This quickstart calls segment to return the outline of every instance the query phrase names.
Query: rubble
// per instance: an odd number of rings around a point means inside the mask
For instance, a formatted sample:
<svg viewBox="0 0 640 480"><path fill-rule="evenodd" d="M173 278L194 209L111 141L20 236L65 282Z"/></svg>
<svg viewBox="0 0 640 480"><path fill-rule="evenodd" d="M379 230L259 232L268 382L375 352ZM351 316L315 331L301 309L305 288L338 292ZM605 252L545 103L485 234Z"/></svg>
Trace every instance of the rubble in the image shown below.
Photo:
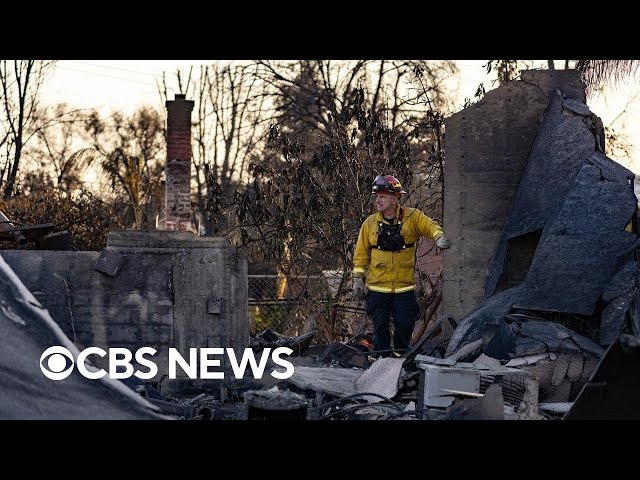
<svg viewBox="0 0 640 480"><path fill-rule="evenodd" d="M459 321L445 314L429 322L442 297L437 297L417 331L415 342L401 358L375 357L386 352L372 352L372 336L363 330L347 340L315 345L317 331L289 337L268 329L249 339L239 326L236 338L247 338L252 349L291 347L294 372L290 379L246 378L221 382L205 392L172 389L163 385L163 378L154 382L101 380L88 382L74 373L63 382L45 382L31 360L47 345L57 344L78 351L0 258L0 337L5 341L0 351L0 371L7 373L0 402L0 418L173 418L189 420L515 420L616 418L638 418L640 410L640 266L636 251L638 247L636 180L634 174L604 155L604 132L601 120L580 99L568 98L559 90L552 94L486 273L484 285L485 299ZM191 314L195 296L185 273L203 262L194 260L187 267L181 254L166 261L166 268L181 281L157 282L162 288L162 305L174 307L173 299L178 297L184 325L181 341L198 332L211 336L211 329ZM217 345L226 333L221 321L244 302L225 302L222 294L209 298L209 287L203 288L202 318L211 319L220 335L207 339L207 346ZM104 250L93 268L109 276L99 279L108 283L131 266L125 259L128 249ZM2 231L2 240L23 241L29 230L8 223ZM481 173L490 177L497 155ZM517 259L517 275L509 269ZM460 299L479 290L471 288ZM165 334L172 340L173 327ZM159 263L154 249L152 262Z"/></svg>
<svg viewBox="0 0 640 480"><path fill-rule="evenodd" d="M619 336L608 348L604 357L593 374L588 380L566 414L564 418L570 420L595 419L600 420L635 420L640 419L640 336L624 334Z"/></svg>
<svg viewBox="0 0 640 480"><path fill-rule="evenodd" d="M630 223L638 208L634 188L634 174L602 153L604 143L601 123L582 101L567 98L557 90L550 100L517 192L506 220L494 255L487 270L484 301L463 318L450 339L446 353L447 358L476 357L483 353L512 367L519 367L534 375L540 383L540 400L544 403L568 402L574 400L604 354L604 348L625 331L637 332L640 302L635 302L639 271L633 254L640 242ZM537 241L528 269L520 284L514 286L501 280L507 269L509 245L526 235Z"/></svg>
<svg viewBox="0 0 640 480"><path fill-rule="evenodd" d="M462 362L457 362L450 358L440 359L433 357L418 355L415 360L421 371L420 384L418 394L418 405L425 410L431 410L429 417L434 417L434 408L447 408L454 404L459 398L484 396L492 386L499 385L502 402L509 407L511 415L515 418L536 418L538 405L538 380L527 371L501 365L499 361L485 356L474 363Z"/></svg>
<svg viewBox="0 0 640 480"><path fill-rule="evenodd" d="M298 356L308 349L317 332L314 330L302 335L293 337L287 337L279 334L270 329L265 329L261 334L251 338L251 346L254 348L264 348L268 347L272 348L283 347L287 347L293 349L292 356Z"/></svg>
<svg viewBox="0 0 640 480"><path fill-rule="evenodd" d="M403 356L405 359L405 364L412 362L416 355L421 353L427 355L443 357L444 356L451 337L457 325L453 319L447 316L442 316L429 324L424 332Z"/></svg>
<svg viewBox="0 0 640 480"><path fill-rule="evenodd" d="M481 395L477 398L467 398L456 401L452 406L448 407L445 413L434 419L441 420L504 420L504 404L501 386L494 384L488 388L485 394Z"/></svg>
<svg viewBox="0 0 640 480"><path fill-rule="evenodd" d="M244 419L251 420L306 420L308 403L304 397L287 390L280 390L276 385L272 388L267 390L253 391L245 392L244 396L246 404Z"/></svg>

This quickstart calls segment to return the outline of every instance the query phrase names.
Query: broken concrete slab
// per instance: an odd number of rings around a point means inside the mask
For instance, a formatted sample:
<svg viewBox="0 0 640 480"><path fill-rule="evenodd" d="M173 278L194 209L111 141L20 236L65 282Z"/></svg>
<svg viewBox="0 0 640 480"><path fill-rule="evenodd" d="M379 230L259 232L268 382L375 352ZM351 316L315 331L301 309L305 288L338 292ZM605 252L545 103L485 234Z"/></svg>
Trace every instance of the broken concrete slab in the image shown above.
<svg viewBox="0 0 640 480"><path fill-rule="evenodd" d="M483 344L481 338L465 345L459 349L453 354L445 358L447 359L456 362L463 360L466 360L470 357L474 359L478 357L481 353Z"/></svg>
<svg viewBox="0 0 640 480"><path fill-rule="evenodd" d="M534 310L545 310L585 315L591 315L602 292L619 267L621 258L638 246L637 236L624 230L637 207L633 189L633 173L616 163L597 150L595 138L599 133L597 120L582 102L566 99L558 92L552 97L536 139L524 174L504 227L496 252L487 271L485 294L489 297L495 290L501 276L505 275L507 246L514 240L537 231L541 233L530 266L521 265L517 268L528 268L518 297L514 299L514 306Z"/></svg>
<svg viewBox="0 0 640 480"><path fill-rule="evenodd" d="M614 182L622 186L627 185L631 186L634 192L635 174L621 165L621 164L608 157L600 151L595 151L592 156L587 159L587 164L592 165L598 169L600 177L604 180L611 182Z"/></svg>
<svg viewBox="0 0 640 480"><path fill-rule="evenodd" d="M400 375L404 361L402 358L390 358L380 358L377 360L354 381L354 386L357 393L375 393L390 399L394 397L397 393L399 388ZM374 396L365 396L364 399L371 403L383 402L382 398Z"/></svg>
<svg viewBox="0 0 640 480"><path fill-rule="evenodd" d="M475 360L472 364L478 368L487 367L498 367L502 365L499 360L495 358L488 356L483 353Z"/></svg>
<svg viewBox="0 0 640 480"><path fill-rule="evenodd" d="M515 368L528 364L527 359L527 357L516 357L505 364L505 366Z"/></svg>
<svg viewBox="0 0 640 480"><path fill-rule="evenodd" d="M457 360L452 358L442 358L434 357L427 355L418 355L414 358L416 362L427 363L437 365L442 365L451 366L456 364Z"/></svg>
<svg viewBox="0 0 640 480"><path fill-rule="evenodd" d="M608 346L626 329L634 334L640 333L640 288L640 267L631 254L624 264L605 287L602 296L605 307L601 319L599 340L601 345Z"/></svg>
<svg viewBox="0 0 640 480"><path fill-rule="evenodd" d="M472 351L477 351L500 360L510 360L514 358L553 352L558 353L588 353L598 357L603 355L604 349L589 339L555 322L543 320L525 320L517 321L502 319L498 320L489 320L484 323L482 338L462 345L446 358L460 358L460 355L465 355ZM475 324L474 328L479 328L479 324ZM479 350L478 344L481 340L481 345Z"/></svg>
<svg viewBox="0 0 640 480"><path fill-rule="evenodd" d="M589 117L593 114L592 113L589 108L584 102L578 100L567 98L562 103L562 108L569 110L575 114L580 116Z"/></svg>
<svg viewBox="0 0 640 480"><path fill-rule="evenodd" d="M540 354L528 355L514 358L504 365L507 367L514 367L514 368L525 365L533 365L542 360L549 358L550 354L548 353L542 353Z"/></svg>
<svg viewBox="0 0 640 480"><path fill-rule="evenodd" d="M527 338L519 338L516 343L513 353L516 357L538 355L542 354L548 351L548 346L541 341L535 339ZM508 351L506 355L510 355Z"/></svg>
<svg viewBox="0 0 640 480"><path fill-rule="evenodd" d="M361 376L362 370L338 368L306 367L296 367L292 376L286 380L301 389L314 391L340 397L357 393L354 384L355 380Z"/></svg>

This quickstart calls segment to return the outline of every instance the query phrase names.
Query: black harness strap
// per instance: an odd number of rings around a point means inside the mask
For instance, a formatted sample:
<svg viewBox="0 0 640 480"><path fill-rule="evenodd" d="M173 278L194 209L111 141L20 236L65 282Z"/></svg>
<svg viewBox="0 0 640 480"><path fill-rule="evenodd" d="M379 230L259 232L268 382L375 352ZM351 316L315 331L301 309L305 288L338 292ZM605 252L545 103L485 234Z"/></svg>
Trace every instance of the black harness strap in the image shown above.
<svg viewBox="0 0 640 480"><path fill-rule="evenodd" d="M404 209L401 208L397 224L387 224L383 222L378 222L379 229L378 230L378 243L371 248L376 248L380 250L397 252L405 249L413 247L415 243L406 244L404 238L401 233L402 221L404 214Z"/></svg>

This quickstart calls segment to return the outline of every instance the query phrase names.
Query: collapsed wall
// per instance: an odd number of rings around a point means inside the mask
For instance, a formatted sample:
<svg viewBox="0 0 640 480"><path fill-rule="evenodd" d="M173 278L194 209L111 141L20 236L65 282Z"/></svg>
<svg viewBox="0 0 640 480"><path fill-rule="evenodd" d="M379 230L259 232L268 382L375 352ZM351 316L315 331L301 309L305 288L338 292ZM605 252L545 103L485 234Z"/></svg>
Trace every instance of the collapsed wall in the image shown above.
<svg viewBox="0 0 640 480"><path fill-rule="evenodd" d="M484 238L492 236L492 255L486 260L486 270L471 280L475 286L479 279L484 283L484 299L462 318L449 341L445 356L464 355L468 360L483 354L532 371L540 382L540 397L542 402L564 402L573 400L589 378L605 350L621 333L640 334L640 271L636 256L640 242L637 229L637 203L634 174L604 154L604 129L600 120L582 100L570 96L559 88L552 92L515 195L506 204L508 212L497 236L491 230ZM462 224L461 234L466 238L479 227ZM445 258L445 275L447 271L447 259L463 260L448 252ZM490 199L491 188L485 184Z"/></svg>
<svg viewBox="0 0 640 480"><path fill-rule="evenodd" d="M520 79L488 92L481 101L453 115L445 121L446 131L446 163L444 181L444 229L453 246L444 254L443 289L443 310L458 321L485 299L485 275L496 248L512 201L518 188L540 125L552 95L558 87L570 98L585 101L584 87L576 70L532 70L522 72ZM517 266L520 256L516 256L509 274L513 277L505 280L511 286L519 281L526 266ZM519 250L526 251L531 242L524 238Z"/></svg>

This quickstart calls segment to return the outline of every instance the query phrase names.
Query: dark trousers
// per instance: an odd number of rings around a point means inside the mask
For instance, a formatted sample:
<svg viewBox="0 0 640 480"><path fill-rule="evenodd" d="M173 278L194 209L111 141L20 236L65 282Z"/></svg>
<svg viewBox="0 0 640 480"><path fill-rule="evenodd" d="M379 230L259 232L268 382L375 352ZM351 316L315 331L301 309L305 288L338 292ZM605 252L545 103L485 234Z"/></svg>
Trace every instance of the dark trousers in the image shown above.
<svg viewBox="0 0 640 480"><path fill-rule="evenodd" d="M393 316L394 328L394 350L403 353L408 347L419 310L419 306L416 299L415 290L399 293L382 293L369 290L367 294L367 313L372 320L374 328L374 351L391 350L390 325L390 320ZM390 352L382 353L382 355L389 356Z"/></svg>

